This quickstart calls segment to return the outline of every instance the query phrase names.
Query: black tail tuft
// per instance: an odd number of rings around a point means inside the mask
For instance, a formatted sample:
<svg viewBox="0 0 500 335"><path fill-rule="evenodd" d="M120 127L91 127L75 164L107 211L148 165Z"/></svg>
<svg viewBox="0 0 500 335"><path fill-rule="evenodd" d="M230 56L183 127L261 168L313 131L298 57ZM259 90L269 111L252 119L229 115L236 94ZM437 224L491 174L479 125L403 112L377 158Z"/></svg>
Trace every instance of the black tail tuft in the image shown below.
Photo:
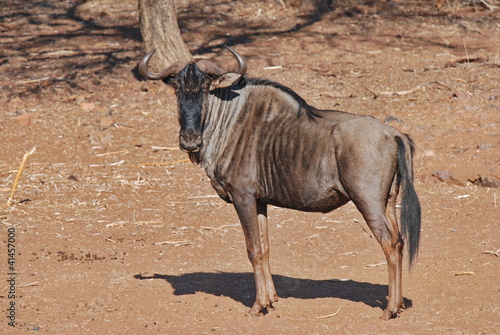
<svg viewBox="0 0 500 335"><path fill-rule="evenodd" d="M397 171L400 183L402 185L401 216L400 220L401 224L402 235L406 241L408 247L410 268L412 266L418 253L420 236L421 218L421 209L418 197L416 193L413 185L411 165L407 164L405 143L403 141L400 137L396 137L396 141L398 146L398 167ZM413 154L413 144L410 139L410 149Z"/></svg>

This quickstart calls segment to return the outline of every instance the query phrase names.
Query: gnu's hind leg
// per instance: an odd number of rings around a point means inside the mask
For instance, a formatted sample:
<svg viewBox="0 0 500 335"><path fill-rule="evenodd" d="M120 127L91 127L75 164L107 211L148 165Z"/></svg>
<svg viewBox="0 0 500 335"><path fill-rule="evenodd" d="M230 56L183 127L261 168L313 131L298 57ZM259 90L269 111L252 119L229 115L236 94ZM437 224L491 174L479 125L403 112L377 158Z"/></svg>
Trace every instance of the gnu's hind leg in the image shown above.
<svg viewBox="0 0 500 335"><path fill-rule="evenodd" d="M395 271L396 273L395 278L396 282L395 287L396 290L394 295L392 297L393 301L388 300L388 306L390 305L394 306L398 313L402 311L405 307L403 299L402 290L402 269L403 253L404 243L401 237L398 224L396 210L396 203L397 193L391 193L389 197L387 206L386 211L386 217L388 220L390 225L391 235L392 236L391 240L396 249L395 251L396 255L395 264Z"/></svg>
<svg viewBox="0 0 500 335"><path fill-rule="evenodd" d="M396 217L395 208L398 186L396 175L397 161L395 154L397 147L395 142L387 141L386 137L371 133L366 136L371 140L364 142L362 146L351 146L341 151L338 158L340 180L347 194L361 213L382 248L387 261L389 282L388 303L381 318L387 320L400 313L403 307L401 277L402 279L402 257L403 241L400 234Z"/></svg>
<svg viewBox="0 0 500 335"><path fill-rule="evenodd" d="M395 214L395 208L390 210L386 218L384 207L382 201L376 202L361 202L355 203L362 214L375 237L381 246L387 261L389 282L388 284L389 290L387 299L388 303L381 318L387 320L394 317L401 312L404 307L402 296L402 255L403 243L397 225L397 221L394 220ZM396 206L390 200L389 207Z"/></svg>

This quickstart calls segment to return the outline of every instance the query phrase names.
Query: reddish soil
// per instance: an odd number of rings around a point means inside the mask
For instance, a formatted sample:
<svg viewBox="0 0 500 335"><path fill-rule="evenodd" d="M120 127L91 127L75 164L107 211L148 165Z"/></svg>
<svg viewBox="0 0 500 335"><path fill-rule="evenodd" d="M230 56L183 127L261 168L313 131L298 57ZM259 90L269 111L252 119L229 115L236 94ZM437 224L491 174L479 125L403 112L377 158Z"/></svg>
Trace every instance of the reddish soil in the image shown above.
<svg viewBox="0 0 500 335"><path fill-rule="evenodd" d="M89 334L242 334L265 333L288 334L494 334L500 330L500 273L499 268L500 166L500 11L487 9L479 2L466 8L458 2L446 2L439 10L426 2L341 2L335 10L311 17L272 1L182 1L178 16L183 36L194 55L232 66L234 61L220 46L228 43L249 60L249 75L266 77L291 87L314 106L372 115L412 135L418 147L415 158L416 186L423 208L422 238L419 259L411 272L404 272L404 297L410 307L399 318L385 322L378 319L386 303L387 271L382 252L352 203L326 215L270 208L271 263L280 300L275 310L260 318L246 316L254 298L253 275L234 208L216 197L203 171L177 149L178 128L175 96L169 87L139 80L135 68L143 53L135 1L91 1L78 6L75 1L8 1L0 10L0 202L7 201L23 153L37 147L27 162L11 207L2 211L0 267L2 288L0 333ZM15 228L16 299L8 299L8 228ZM11 300L16 302L16 329L8 326L7 309Z"/></svg>

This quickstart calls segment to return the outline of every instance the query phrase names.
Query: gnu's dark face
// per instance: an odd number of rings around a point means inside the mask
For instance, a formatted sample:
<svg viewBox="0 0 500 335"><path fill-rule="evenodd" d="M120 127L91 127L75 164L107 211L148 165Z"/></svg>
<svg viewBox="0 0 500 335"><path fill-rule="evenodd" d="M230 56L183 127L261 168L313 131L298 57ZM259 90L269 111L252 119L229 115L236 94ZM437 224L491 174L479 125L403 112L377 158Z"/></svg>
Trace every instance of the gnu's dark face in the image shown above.
<svg viewBox="0 0 500 335"><path fill-rule="evenodd" d="M178 112L179 122L181 127L179 135L179 141L181 150L188 152L199 152L202 146L201 123L204 97L209 91L211 80L210 76L200 70L196 64L192 63L186 66L183 70L174 77L171 78L166 82L174 88L178 101Z"/></svg>
<svg viewBox="0 0 500 335"><path fill-rule="evenodd" d="M208 92L221 88L229 87L245 75L247 67L246 63L240 55L230 48L226 46L236 59L238 63L238 70L235 72L225 72L216 65L206 60L202 60L195 63L188 63L184 61L177 61L158 73L152 73L148 71L148 63L156 50L153 50L143 57L139 64L139 73L145 78L151 80L162 80L167 84L174 87L178 101L179 120L181 128L179 136L180 142L180 148L184 151L191 153L195 153L200 151L202 147L202 119L203 103Z"/></svg>
<svg viewBox="0 0 500 335"><path fill-rule="evenodd" d="M203 106L204 100L208 93L213 90L230 86L241 77L241 74L229 72L219 76L207 73L203 71L194 63L189 63L178 74L165 81L174 88L178 101L178 112L179 122L181 127L179 137L180 149L186 152L195 153L200 151L202 146L202 131L201 127Z"/></svg>

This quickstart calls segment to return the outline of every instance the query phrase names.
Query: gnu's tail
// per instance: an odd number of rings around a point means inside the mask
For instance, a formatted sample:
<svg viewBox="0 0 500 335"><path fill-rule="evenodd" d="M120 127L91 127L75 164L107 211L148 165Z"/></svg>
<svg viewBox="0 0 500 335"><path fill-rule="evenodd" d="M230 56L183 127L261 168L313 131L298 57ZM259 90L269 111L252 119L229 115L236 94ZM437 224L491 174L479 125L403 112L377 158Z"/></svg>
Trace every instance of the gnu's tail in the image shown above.
<svg viewBox="0 0 500 335"><path fill-rule="evenodd" d="M397 169L397 173L402 190L401 205L401 215L400 219L401 225L401 232L407 245L409 256L409 261L410 267L412 266L418 253L420 236L421 218L421 209L419 200L414 188L413 181L412 161L413 151L413 141L408 136L408 140L410 144L409 153L404 141L400 137L396 137L397 147L398 145Z"/></svg>

